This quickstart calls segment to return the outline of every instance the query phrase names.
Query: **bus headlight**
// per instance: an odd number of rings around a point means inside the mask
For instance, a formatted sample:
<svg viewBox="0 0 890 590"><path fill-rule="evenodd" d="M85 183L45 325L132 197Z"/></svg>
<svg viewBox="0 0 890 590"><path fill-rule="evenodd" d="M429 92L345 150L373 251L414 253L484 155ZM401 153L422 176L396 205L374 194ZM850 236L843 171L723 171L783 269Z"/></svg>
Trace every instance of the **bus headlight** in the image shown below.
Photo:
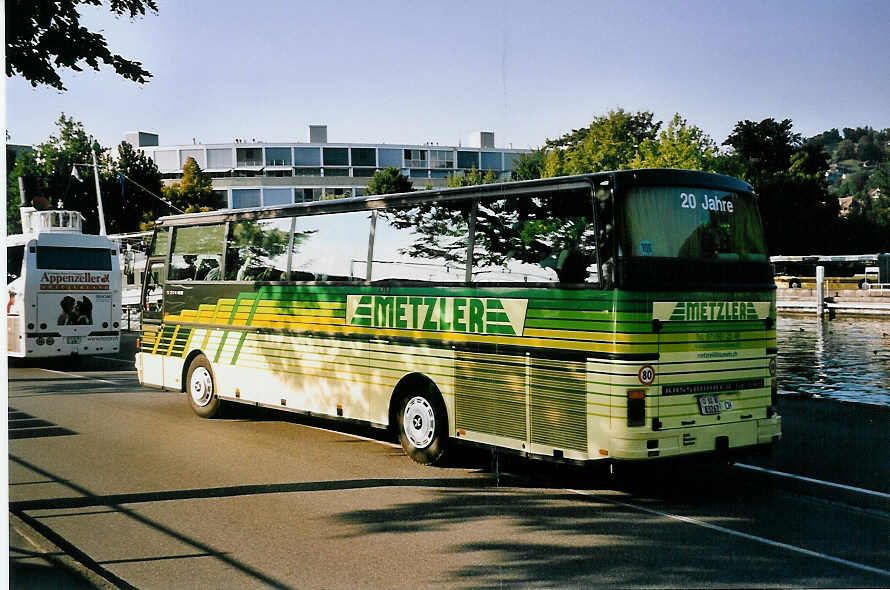
<svg viewBox="0 0 890 590"><path fill-rule="evenodd" d="M53 345L54 343L54 338L52 337L47 337L46 341L47 345Z"/></svg>

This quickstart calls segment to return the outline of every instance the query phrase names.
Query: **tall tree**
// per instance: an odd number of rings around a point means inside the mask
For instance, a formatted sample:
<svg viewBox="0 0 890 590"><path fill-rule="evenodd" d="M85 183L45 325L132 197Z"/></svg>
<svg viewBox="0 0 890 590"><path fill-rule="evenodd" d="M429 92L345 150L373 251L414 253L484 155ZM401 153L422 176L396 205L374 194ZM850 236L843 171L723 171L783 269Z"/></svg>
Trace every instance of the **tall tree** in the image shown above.
<svg viewBox="0 0 890 590"><path fill-rule="evenodd" d="M85 232L96 233L99 227L97 203L93 176L91 148L94 141L80 123L62 113L56 123L58 131L30 152L21 155L7 177L7 227L10 234L20 231L20 200L18 178L23 177L28 202L38 207L65 208L81 212L85 218ZM119 147L117 159L113 158L107 149L99 146L98 152L100 191L102 195L106 226L110 234L138 231L142 220L149 220L173 212L161 201L147 192L161 195L161 175L153 161L124 141ZM81 179L75 179L71 173L75 166ZM121 174L125 177L121 184Z"/></svg>
<svg viewBox="0 0 890 590"><path fill-rule="evenodd" d="M103 6L103 0L5 0L6 26L6 72L9 77L20 75L34 86L46 85L59 90L66 90L57 70L64 67L81 72L84 64L98 71L101 62L113 68L115 72L125 78L141 84L152 76L138 61L127 59L111 52L103 35L89 30L80 24L79 5ZM117 17L127 16L131 19L145 15L146 11L157 12L158 8L155 0L108 0L108 10Z"/></svg>
<svg viewBox="0 0 890 590"><path fill-rule="evenodd" d="M203 172L195 159L189 156L183 166L183 175L181 180L162 188L163 196L180 209L188 213L215 210L223 205L218 196L213 191L211 177Z"/></svg>
<svg viewBox="0 0 890 590"><path fill-rule="evenodd" d="M376 170L368 185L367 194L371 195L400 193L413 191L414 189L410 179L402 174L398 168L394 167L389 167L382 170Z"/></svg>
<svg viewBox="0 0 890 590"><path fill-rule="evenodd" d="M162 175L153 160L127 142L122 142L118 147L118 160L113 162L109 172L111 176L110 181L117 181L118 185L108 191L109 197L116 192L115 199L119 198L121 211L109 222L109 233L123 233L144 229L158 217L175 213L173 209L160 200L163 188Z"/></svg>
<svg viewBox="0 0 890 590"><path fill-rule="evenodd" d="M620 108L609 112L606 116L596 116L587 128L572 131L556 140L548 140L546 146L556 152L561 150L562 154L548 155L544 167L544 175L549 177L561 175L586 173L627 168L644 141L656 139L661 123L654 121L653 113L645 111L630 113Z"/></svg>
<svg viewBox="0 0 890 590"><path fill-rule="evenodd" d="M514 168L511 173L512 180L530 180L542 177L547 155L545 148L538 148L527 154L521 154L514 162Z"/></svg>
<svg viewBox="0 0 890 590"><path fill-rule="evenodd" d="M769 248L773 254L792 254L824 251L824 235L836 229L839 207L837 200L829 194L825 174L828 166L825 155L817 145L803 145L799 134L793 132L793 125L790 119L779 121L769 118L756 123L747 120L738 122L724 144L730 147L744 178L753 185L758 193Z"/></svg>
<svg viewBox="0 0 890 590"><path fill-rule="evenodd" d="M668 124L666 128L661 130L655 139L646 138L641 143L637 152L629 164L631 168L675 168L699 170L712 170L717 152L716 146L712 139L697 126L691 125L677 113Z"/></svg>

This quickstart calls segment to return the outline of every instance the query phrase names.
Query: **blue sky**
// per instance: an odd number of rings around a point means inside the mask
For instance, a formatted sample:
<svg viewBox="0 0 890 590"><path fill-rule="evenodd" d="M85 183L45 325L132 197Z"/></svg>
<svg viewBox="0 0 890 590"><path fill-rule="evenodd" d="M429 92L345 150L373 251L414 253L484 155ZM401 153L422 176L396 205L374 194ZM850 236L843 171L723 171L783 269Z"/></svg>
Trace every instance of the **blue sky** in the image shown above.
<svg viewBox="0 0 890 590"><path fill-rule="evenodd" d="M38 143L48 138L61 111L79 120L105 145L117 144L126 132L138 129L160 133L161 144L231 141L235 137L272 141L307 141L307 124L327 124L329 141L456 144L476 130L495 130L497 146L534 147L617 107L652 111L664 121L677 111L721 143L739 119L792 118L797 132L808 136L833 127L868 125L879 129L890 127L890 2L831 2L808 0L731 2L469 1L436 2L159 0L160 12L137 21L117 20L94 8L84 9L83 24L103 30L113 51L140 60L155 77L142 87L105 70L61 73L68 92L32 87L20 78L6 79L7 125L13 143Z"/></svg>

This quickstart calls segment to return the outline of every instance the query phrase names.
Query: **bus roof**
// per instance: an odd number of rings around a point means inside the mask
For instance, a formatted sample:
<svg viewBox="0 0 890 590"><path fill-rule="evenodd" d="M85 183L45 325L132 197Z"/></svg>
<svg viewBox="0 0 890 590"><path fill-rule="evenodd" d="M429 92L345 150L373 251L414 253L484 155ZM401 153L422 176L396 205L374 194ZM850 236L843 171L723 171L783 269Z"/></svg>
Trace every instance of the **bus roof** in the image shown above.
<svg viewBox="0 0 890 590"><path fill-rule="evenodd" d="M699 171L672 169L634 169L529 180L487 184L456 188L437 189L393 194L373 195L264 207L230 209L160 217L156 224L161 227L212 224L224 221L235 221L303 216L397 207L403 208L427 202L539 195L568 191L589 190L599 184L607 185L612 181L619 187L648 184L702 187L749 193L754 193L751 184L729 176Z"/></svg>

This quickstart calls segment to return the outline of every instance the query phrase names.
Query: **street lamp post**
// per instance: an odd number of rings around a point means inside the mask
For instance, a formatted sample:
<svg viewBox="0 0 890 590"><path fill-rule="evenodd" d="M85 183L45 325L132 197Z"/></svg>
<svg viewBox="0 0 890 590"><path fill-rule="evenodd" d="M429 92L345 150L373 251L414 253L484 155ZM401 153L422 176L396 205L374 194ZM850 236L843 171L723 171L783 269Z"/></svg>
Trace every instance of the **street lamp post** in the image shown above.
<svg viewBox="0 0 890 590"><path fill-rule="evenodd" d="M94 141L91 146L91 152L93 164L94 175L99 218L100 230L100 235L107 235L104 213L103 203L101 194L98 170L97 157L96 153L99 148L98 142Z"/></svg>

